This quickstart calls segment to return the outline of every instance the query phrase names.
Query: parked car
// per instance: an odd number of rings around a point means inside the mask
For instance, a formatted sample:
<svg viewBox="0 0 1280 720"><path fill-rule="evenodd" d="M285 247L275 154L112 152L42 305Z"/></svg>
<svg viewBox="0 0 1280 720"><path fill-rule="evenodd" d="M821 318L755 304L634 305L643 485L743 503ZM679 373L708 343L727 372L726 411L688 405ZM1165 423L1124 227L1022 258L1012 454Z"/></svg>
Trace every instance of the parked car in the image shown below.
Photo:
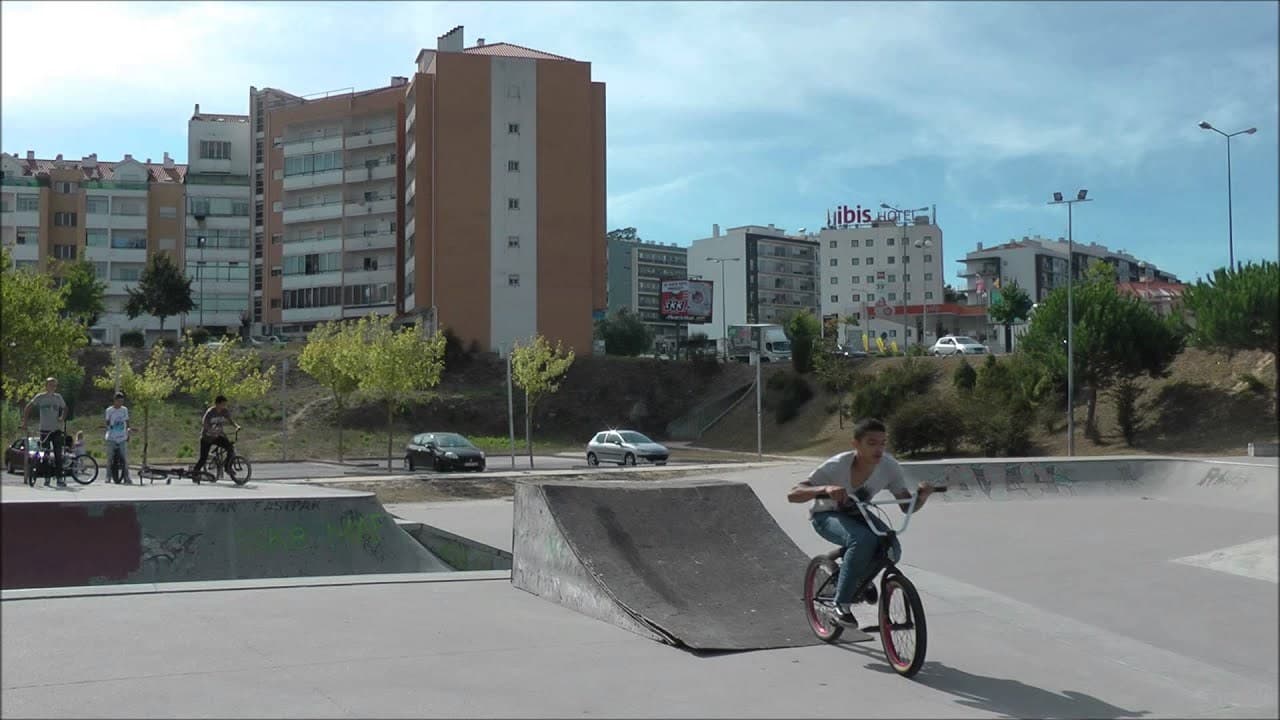
<svg viewBox="0 0 1280 720"><path fill-rule="evenodd" d="M935 356L959 354L986 354L990 352L986 346L967 336L956 336L948 335L938 339L929 352Z"/></svg>
<svg viewBox="0 0 1280 720"><path fill-rule="evenodd" d="M15 474L21 474L24 462L23 457L24 449L27 447L37 448L39 445L39 436L33 436L25 439L20 438L14 441L5 449L4 460L5 469L8 473Z"/></svg>
<svg viewBox="0 0 1280 720"><path fill-rule="evenodd" d="M640 433L629 430L608 430L597 433L587 444L586 453L588 465L596 466L603 462L612 462L621 465L636 465L639 459L657 465L665 465L669 458L669 449Z"/></svg>
<svg viewBox="0 0 1280 720"><path fill-rule="evenodd" d="M436 471L465 470L480 472L486 469L486 454L461 434L446 432L429 432L415 435L406 447L406 464L408 469L429 468Z"/></svg>
<svg viewBox="0 0 1280 720"><path fill-rule="evenodd" d="M274 348L279 348L283 347L288 343L277 335L268 335L266 336L250 336L249 340L249 344L255 346L271 346Z"/></svg>
<svg viewBox="0 0 1280 720"><path fill-rule="evenodd" d="M866 352L851 345L836 345L832 352L834 356L854 359L865 358L869 355Z"/></svg>

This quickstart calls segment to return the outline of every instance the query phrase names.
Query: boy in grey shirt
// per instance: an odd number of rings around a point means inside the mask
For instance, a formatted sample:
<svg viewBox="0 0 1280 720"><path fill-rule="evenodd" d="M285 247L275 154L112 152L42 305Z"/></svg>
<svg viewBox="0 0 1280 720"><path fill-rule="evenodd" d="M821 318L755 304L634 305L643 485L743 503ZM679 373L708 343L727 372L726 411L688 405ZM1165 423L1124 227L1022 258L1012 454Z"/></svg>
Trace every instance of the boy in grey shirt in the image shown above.
<svg viewBox="0 0 1280 720"><path fill-rule="evenodd" d="M63 398L57 391L58 381L53 377L47 377L45 383L45 391L36 395L23 411L23 428L24 438L28 433L28 421L32 408L38 411L40 437L42 441L47 439L52 445L55 463L58 473L57 484L62 487L66 486L65 480L62 476L62 455L65 437L60 427L66 416L67 406ZM45 478L45 487L50 486L50 478Z"/></svg>

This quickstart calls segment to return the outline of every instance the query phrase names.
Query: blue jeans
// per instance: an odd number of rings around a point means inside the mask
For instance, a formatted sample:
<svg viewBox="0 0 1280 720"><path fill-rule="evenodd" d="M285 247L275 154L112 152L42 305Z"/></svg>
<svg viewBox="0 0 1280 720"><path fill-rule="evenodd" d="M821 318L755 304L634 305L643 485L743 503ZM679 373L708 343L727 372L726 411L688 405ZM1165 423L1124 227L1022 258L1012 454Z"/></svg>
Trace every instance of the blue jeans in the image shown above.
<svg viewBox="0 0 1280 720"><path fill-rule="evenodd" d="M841 512L830 511L815 513L811 517L811 523L818 534L828 541L845 549L840 575L837 581L835 602L843 604L852 602L854 593L866 579L874 559L880 538L866 523L862 516ZM891 556L895 562L901 557L901 546L895 536L891 548ZM884 533L888 529L878 517L872 516L872 520L880 531Z"/></svg>

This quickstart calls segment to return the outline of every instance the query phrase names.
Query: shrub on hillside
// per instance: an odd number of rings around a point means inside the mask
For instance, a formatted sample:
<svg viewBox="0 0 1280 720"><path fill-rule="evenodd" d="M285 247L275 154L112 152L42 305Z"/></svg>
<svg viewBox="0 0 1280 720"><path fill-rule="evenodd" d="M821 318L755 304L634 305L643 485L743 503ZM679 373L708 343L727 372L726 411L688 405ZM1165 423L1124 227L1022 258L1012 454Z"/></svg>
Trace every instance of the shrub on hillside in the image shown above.
<svg viewBox="0 0 1280 720"><path fill-rule="evenodd" d="M966 438L987 457L1010 456L1024 456L1030 453L1032 448L1031 435L1031 416L1029 412L1004 412L997 409L983 408L979 411L970 414L966 427Z"/></svg>
<svg viewBox="0 0 1280 720"><path fill-rule="evenodd" d="M898 406L908 398L928 393L934 382L937 370L929 363L920 361L913 358L909 358L900 364L886 368L875 378L863 383L854 394L853 407L855 414L859 417L890 417Z"/></svg>
<svg viewBox="0 0 1280 720"><path fill-rule="evenodd" d="M956 389L966 393L974 389L977 379L977 371L969 364L967 360L962 358L960 364L955 370L953 374L953 384Z"/></svg>
<svg viewBox="0 0 1280 720"><path fill-rule="evenodd" d="M191 343L197 345L205 344L209 340L210 334L209 330L204 327L196 327L188 331L189 338Z"/></svg>
<svg viewBox="0 0 1280 720"><path fill-rule="evenodd" d="M120 339L120 343L123 347L140 348L144 348L145 342L143 332L134 330L122 333Z"/></svg>
<svg viewBox="0 0 1280 720"><path fill-rule="evenodd" d="M1117 415L1117 423L1127 445L1133 446L1135 438L1138 432L1139 419L1136 404L1143 391L1133 380L1124 380L1117 384L1112 391L1112 395L1115 402Z"/></svg>
<svg viewBox="0 0 1280 720"><path fill-rule="evenodd" d="M939 400L917 395L903 402L888 420L890 443L895 453L912 454L931 448L941 449L948 454L954 453L957 444L964 436L964 415L954 402L948 399Z"/></svg>
<svg viewBox="0 0 1280 720"><path fill-rule="evenodd" d="M781 396L775 411L775 418L778 423L782 424L794 418L805 403L813 397L813 390L805 379L799 375L792 372L776 373L774 378L783 377L781 392ZM774 382L772 377L770 383Z"/></svg>

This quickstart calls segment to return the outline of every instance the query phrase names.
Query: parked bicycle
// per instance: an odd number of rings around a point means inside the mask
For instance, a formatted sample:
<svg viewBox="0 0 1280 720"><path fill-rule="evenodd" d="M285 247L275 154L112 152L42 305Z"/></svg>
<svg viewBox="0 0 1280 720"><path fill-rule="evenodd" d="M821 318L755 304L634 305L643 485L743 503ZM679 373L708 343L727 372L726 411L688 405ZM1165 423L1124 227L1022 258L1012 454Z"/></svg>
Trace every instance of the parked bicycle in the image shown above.
<svg viewBox="0 0 1280 720"><path fill-rule="evenodd" d="M886 658L895 672L904 677L913 677L923 666L927 645L927 626L923 604L916 588L897 565L889 552L895 538L905 532L916 507L918 493L912 493L901 527L895 530L889 525L887 516L878 506L899 505L904 501L897 498L875 501L862 500L854 495L849 497L879 540L871 572L853 596L857 597L880 576L878 624L860 628L864 632L879 634ZM846 626L839 621L835 600L835 590L845 548L837 547L831 551L812 558L806 570L804 582L804 597L806 616L812 630L818 638L827 642L837 641ZM884 531L872 519L872 511L884 521ZM933 492L946 492L946 486L933 487Z"/></svg>
<svg viewBox="0 0 1280 720"><path fill-rule="evenodd" d="M144 479L153 484L157 480L164 480L166 484L171 484L174 478L190 478L197 484L204 482L212 483L216 481L213 474L205 470L195 471L193 467L174 466L168 467L160 467L148 465L145 461L138 469L139 485ZM144 440L143 457L147 458L148 443Z"/></svg>
<svg viewBox="0 0 1280 720"><path fill-rule="evenodd" d="M24 483L34 488L37 478L56 479L64 482L69 477L79 484L88 485L95 481L99 472L98 462L88 454L74 455L67 449L62 450L62 468L55 467L52 432L43 434L34 450L28 450L28 459ZM59 431L65 436L65 431Z"/></svg>

